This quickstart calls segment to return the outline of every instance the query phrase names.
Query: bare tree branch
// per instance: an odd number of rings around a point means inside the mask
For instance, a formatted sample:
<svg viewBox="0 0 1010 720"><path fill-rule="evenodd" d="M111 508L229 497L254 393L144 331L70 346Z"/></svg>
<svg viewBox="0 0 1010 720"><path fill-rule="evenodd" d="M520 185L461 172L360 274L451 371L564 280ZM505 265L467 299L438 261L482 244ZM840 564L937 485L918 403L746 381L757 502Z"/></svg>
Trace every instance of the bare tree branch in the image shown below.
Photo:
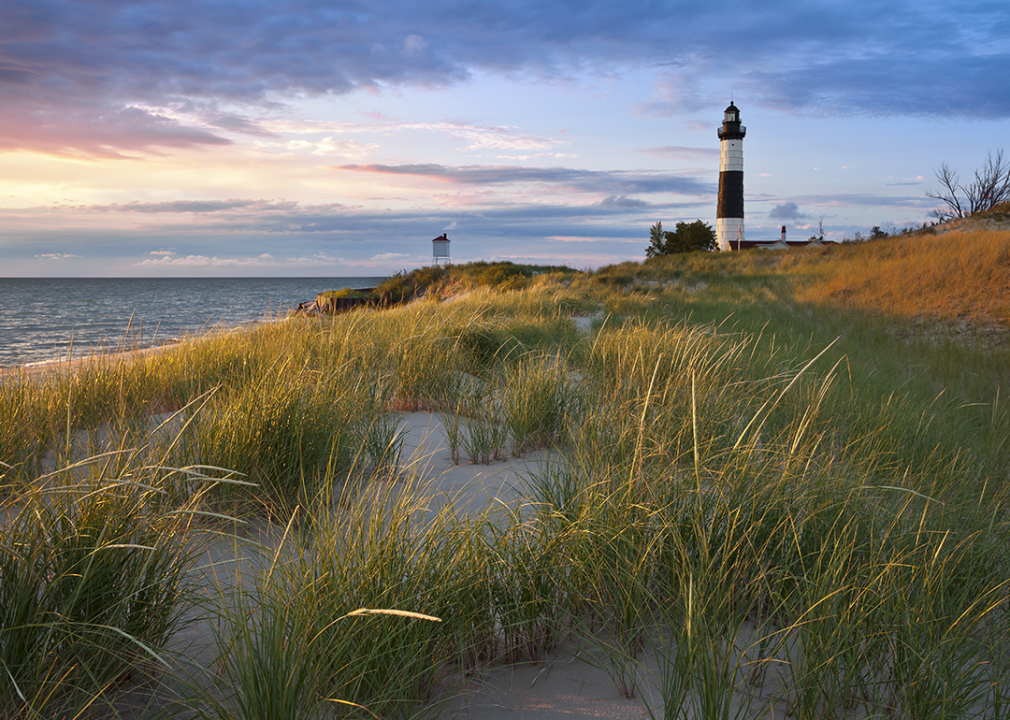
<svg viewBox="0 0 1010 720"><path fill-rule="evenodd" d="M942 222L957 218L965 217L965 212L958 196L960 189L958 175L946 163L942 163L939 169L934 171L937 181L942 185L942 191L938 193L931 191L926 192L927 197L933 198L941 201L944 205L930 212L930 216L934 217Z"/></svg>
<svg viewBox="0 0 1010 720"><path fill-rule="evenodd" d="M1001 148L994 157L991 153L987 155L986 163L980 170L976 170L974 176L974 183L964 190L968 200L971 214L984 211L1008 199L1010 195L1010 167L1005 158Z"/></svg>
<svg viewBox="0 0 1010 720"><path fill-rule="evenodd" d="M934 173L941 186L941 192L927 191L926 196L939 200L942 204L937 208L930 212L930 216L943 221L966 217L977 213L984 212L1001 203L1010 201L1010 163L1001 148L994 154L988 152L985 164L974 172L974 181L967 185L960 185L958 174L944 162Z"/></svg>

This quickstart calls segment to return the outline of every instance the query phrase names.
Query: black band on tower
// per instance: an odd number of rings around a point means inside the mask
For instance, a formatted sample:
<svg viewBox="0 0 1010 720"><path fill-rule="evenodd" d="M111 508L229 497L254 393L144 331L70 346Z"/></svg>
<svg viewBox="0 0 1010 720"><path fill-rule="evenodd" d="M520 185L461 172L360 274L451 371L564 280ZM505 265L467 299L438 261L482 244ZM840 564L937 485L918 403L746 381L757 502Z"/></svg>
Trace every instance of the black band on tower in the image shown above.
<svg viewBox="0 0 1010 720"><path fill-rule="evenodd" d="M743 171L720 171L717 218L744 218L744 194Z"/></svg>

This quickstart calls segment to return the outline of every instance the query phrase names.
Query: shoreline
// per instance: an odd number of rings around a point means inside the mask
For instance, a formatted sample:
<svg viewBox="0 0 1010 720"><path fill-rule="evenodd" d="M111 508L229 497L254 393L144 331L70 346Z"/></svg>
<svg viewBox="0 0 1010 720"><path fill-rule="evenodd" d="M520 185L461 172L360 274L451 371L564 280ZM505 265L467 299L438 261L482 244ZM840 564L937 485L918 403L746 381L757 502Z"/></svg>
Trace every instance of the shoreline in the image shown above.
<svg viewBox="0 0 1010 720"><path fill-rule="evenodd" d="M187 342L211 337L219 333L224 334L237 331L245 331L263 323L257 322L211 332L206 332L200 335L173 339L159 345L121 350L104 351L63 359L46 360L10 367L0 367L0 383L10 378L19 376L31 378L45 375L63 373L75 370L85 363L98 361L127 362L143 356L154 354L177 348Z"/></svg>
<svg viewBox="0 0 1010 720"><path fill-rule="evenodd" d="M222 327L211 328L198 335L186 335L168 340L161 344L127 349L102 350L69 358L65 358L34 361L14 366L0 366L0 383L13 376L22 375L32 377L57 372L64 372L75 369L83 363L102 360L121 361L161 352L178 347L189 341L200 340L239 331L248 331L262 325L286 322L293 316L289 314L283 317L253 321L226 328Z"/></svg>
<svg viewBox="0 0 1010 720"><path fill-rule="evenodd" d="M156 346L126 350L120 350L80 356L67 359L40 361L33 363L11 367L0 367L0 382L19 377L32 378L52 374L65 373L76 369L85 363L98 361L109 360L116 362L122 362L145 355L161 352L179 346L183 341L179 340Z"/></svg>
<svg viewBox="0 0 1010 720"><path fill-rule="evenodd" d="M298 304L344 287L373 287L385 277L337 277L301 278L89 278L48 278L16 279L6 282L0 295L0 372L6 375L38 365L57 365L77 356L106 355L178 342L182 339L247 325L284 319Z"/></svg>

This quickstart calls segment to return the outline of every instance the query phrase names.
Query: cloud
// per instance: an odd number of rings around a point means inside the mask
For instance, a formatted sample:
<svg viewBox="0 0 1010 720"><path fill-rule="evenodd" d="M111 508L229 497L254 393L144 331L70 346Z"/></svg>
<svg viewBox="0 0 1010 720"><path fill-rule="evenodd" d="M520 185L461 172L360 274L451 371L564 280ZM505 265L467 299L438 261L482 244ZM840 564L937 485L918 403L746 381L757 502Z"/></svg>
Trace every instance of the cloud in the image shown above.
<svg viewBox="0 0 1010 720"><path fill-rule="evenodd" d="M411 34L404 39L403 46L404 54L413 57L421 55L427 47L429 43L422 37L418 35Z"/></svg>
<svg viewBox="0 0 1010 720"><path fill-rule="evenodd" d="M386 121L384 129L401 131L408 130L419 130L440 133L466 142L464 150L514 150L527 152L549 150L559 146L568 144L567 140L540 136L524 132L519 128L512 126L484 126L458 122L447 122L427 123L392 121Z"/></svg>
<svg viewBox="0 0 1010 720"><path fill-rule="evenodd" d="M737 4L729 14L722 5L695 0L673 3L634 0L621 4L570 0L477 4L461 0L432 7L408 0L361 4L306 0L277 3L201 2L197 0L142 0L85 3L78 0L6 0L0 36L0 147L103 157L229 143L218 131L256 135L267 132L259 119L268 114L282 115L291 99L404 87L443 88L472 81L479 72L554 84L596 78L612 79L642 69L657 73L654 98L637 109L645 113L691 115L732 86L747 103L804 114L1010 118L1010 50L1010 5L972 0L953 4L930 0L857 0L841 3L777 0L773 5ZM460 128L463 141L481 148L494 134L470 137ZM727 61L727 48L746 62Z"/></svg>
<svg viewBox="0 0 1010 720"><path fill-rule="evenodd" d="M800 212L796 202L788 202L776 206L769 212L768 217L775 220L793 220L806 219L807 214Z"/></svg>
<svg viewBox="0 0 1010 720"><path fill-rule="evenodd" d="M291 140L283 143L263 141L256 143L257 147L264 149L278 148L290 151L307 151L314 155L322 156L329 155L338 155L347 159L365 159L381 146L376 143L360 143L356 141L337 141L331 136L318 141L298 140Z"/></svg>
<svg viewBox="0 0 1010 720"><path fill-rule="evenodd" d="M810 195L797 198L800 202L808 205L829 206L861 206L902 207L912 209L927 209L934 206L935 201L923 196L892 196L867 193L861 194L851 193L849 194L821 195Z"/></svg>
<svg viewBox="0 0 1010 720"><path fill-rule="evenodd" d="M46 253L42 254L36 254L34 258L52 260L62 260L82 257L80 255L68 253Z"/></svg>
<svg viewBox="0 0 1010 720"><path fill-rule="evenodd" d="M550 240L563 243L593 243L602 242L613 243L615 238L605 237L577 236L568 236L556 235L546 238ZM639 239L634 242L641 242Z"/></svg>
<svg viewBox="0 0 1010 720"><path fill-rule="evenodd" d="M262 123L236 114L228 113L210 114L203 119L208 126L231 132L255 136L274 137L275 133L263 128Z"/></svg>
<svg viewBox="0 0 1010 720"><path fill-rule="evenodd" d="M623 195L634 192L645 193L673 193L691 195L712 195L717 190L713 184L702 182L690 177L659 172L635 171L595 171L558 167L551 168L504 166L464 166L454 167L428 163L423 164L389 165L378 164L358 165L354 164L337 166L335 170L416 177L456 185L477 185L488 186L527 183L554 185L568 190Z"/></svg>
<svg viewBox="0 0 1010 720"><path fill-rule="evenodd" d="M444 206L395 210L370 210L334 205L310 205L283 201L231 200L224 207L211 204L219 201L192 199L178 204L160 203L101 206L106 215L95 217L91 206L59 205L0 212L5 225L16 216L18 224L17 237L0 236L9 274L31 274L40 247L51 257L87 254L87 260L46 264L56 271L82 275L221 275L310 273L324 265L395 270L397 265L430 261L430 239L446 230L453 239L453 256L458 260L528 254L531 241L547 253L551 237L564 238L569 251L578 240L604 247L606 242L623 243L628 238L647 236L648 226L658 217L690 220L715 211L711 198L687 198L683 203L655 203L642 207L633 198L614 194L606 203L594 196L590 202L550 202L545 194L532 193L538 199L476 208ZM630 250L614 250L605 261L615 262ZM55 232L52 228L74 228L73 232ZM15 269L11 262L24 261ZM590 262L588 254L580 265Z"/></svg>
<svg viewBox="0 0 1010 720"><path fill-rule="evenodd" d="M326 137L317 143L312 153L316 155L341 155L345 157L358 158L364 158L380 147L377 143L359 143L355 141L334 141L332 137Z"/></svg>
<svg viewBox="0 0 1010 720"><path fill-rule="evenodd" d="M138 150L161 155L165 149L174 149L229 145L233 142L202 128L187 126L174 119L136 107L111 109L71 98L62 101L45 104L32 98L6 98L0 82L0 98L5 110L0 116L0 149L26 149L58 156L76 157L129 158Z"/></svg>
<svg viewBox="0 0 1010 720"><path fill-rule="evenodd" d="M288 257L283 264L287 267L298 266L303 266L317 268L321 266L344 265L353 265L354 261L349 260L345 258L332 256L326 253L316 253L310 256Z"/></svg>
<svg viewBox="0 0 1010 720"><path fill-rule="evenodd" d="M346 207L339 203L311 206L301 206L296 201L235 199L221 200L204 200L189 199L173 201L116 203L101 205L77 206L70 209L87 212L104 213L134 213L154 215L158 214L235 215L242 217L250 217L254 214L258 214L262 217L276 217L303 212L318 213L334 212Z"/></svg>
<svg viewBox="0 0 1010 720"><path fill-rule="evenodd" d="M313 134L333 133L338 134L363 133L389 134L409 132L426 132L448 137L464 142L463 150L492 150L521 152L530 157L549 156L560 156L564 154L551 151L571 143L568 138L550 137L529 133L518 127L505 125L483 125L458 121L424 122L410 121L377 113L370 113L367 122L348 122L293 121L287 118L271 120L262 124L274 133ZM313 147L314 143L298 140L284 144L265 142L259 144L264 147L287 147L293 149ZM349 141L340 145L342 149L356 143Z"/></svg>
<svg viewBox="0 0 1010 720"><path fill-rule="evenodd" d="M595 204L605 208L640 208L649 207L649 203L625 196L611 195Z"/></svg>
<svg viewBox="0 0 1010 720"><path fill-rule="evenodd" d="M90 206L89 210L103 212L127 212L153 214L158 213L212 213L248 207L254 203L253 201L243 200L209 201L186 200L149 203L133 202L128 203Z"/></svg>
<svg viewBox="0 0 1010 720"><path fill-rule="evenodd" d="M211 257L200 255L189 255L177 258L167 257L156 259L145 259L134 264L139 267L186 268L226 268L275 266L279 264L270 254L264 253L256 257L220 258L216 256Z"/></svg>
<svg viewBox="0 0 1010 720"><path fill-rule="evenodd" d="M685 161L699 161L708 162L719 156L720 150L717 148L701 148L677 146L658 146L637 151L669 159Z"/></svg>
<svg viewBox="0 0 1010 720"><path fill-rule="evenodd" d="M998 119L1010 116L1010 78L1004 70L1010 62L1010 51L984 57L977 57L969 47L950 47L949 41L941 41L941 45L925 55L918 49L904 52L897 49L868 58L847 57L825 62L812 62L801 68L773 71L755 71L745 76L762 105L803 113L840 115L947 117L983 119Z"/></svg>

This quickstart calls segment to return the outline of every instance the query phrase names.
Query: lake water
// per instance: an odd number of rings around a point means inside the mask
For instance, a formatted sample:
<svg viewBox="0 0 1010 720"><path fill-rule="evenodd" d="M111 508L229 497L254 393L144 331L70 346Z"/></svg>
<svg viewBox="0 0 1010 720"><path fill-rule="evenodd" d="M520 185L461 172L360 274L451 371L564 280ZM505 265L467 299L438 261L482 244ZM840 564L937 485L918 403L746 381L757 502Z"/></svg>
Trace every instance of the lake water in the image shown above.
<svg viewBox="0 0 1010 720"><path fill-rule="evenodd" d="M351 278L78 278L56 279L0 278L0 368L64 359L72 352L75 357L95 351L151 346L213 328L228 328L281 317L300 302L313 300L319 292L336 289L373 287L382 281L383 277Z"/></svg>

